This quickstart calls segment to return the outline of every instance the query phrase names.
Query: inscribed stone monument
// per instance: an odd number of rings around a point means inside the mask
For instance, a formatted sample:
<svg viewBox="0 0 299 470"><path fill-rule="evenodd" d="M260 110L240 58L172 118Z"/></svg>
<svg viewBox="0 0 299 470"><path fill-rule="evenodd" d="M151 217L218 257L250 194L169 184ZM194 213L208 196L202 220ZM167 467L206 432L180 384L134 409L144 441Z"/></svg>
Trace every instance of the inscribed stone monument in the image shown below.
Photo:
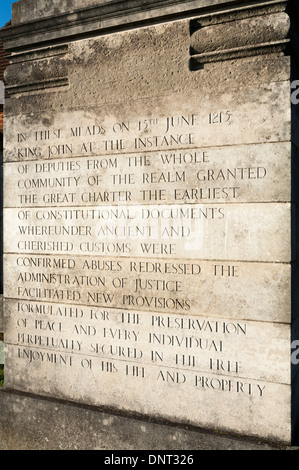
<svg viewBox="0 0 299 470"><path fill-rule="evenodd" d="M92 0L77 2L19 0L13 5L12 22L0 32L5 48L11 55L5 78L9 95L5 108L4 205L5 389L93 406L181 424L286 443L295 442L298 429L296 360L291 361L292 343L297 337L296 188L298 145L297 108L291 101L292 85L296 77L296 2L276 0L261 2L196 0L190 1L118 1Z"/></svg>

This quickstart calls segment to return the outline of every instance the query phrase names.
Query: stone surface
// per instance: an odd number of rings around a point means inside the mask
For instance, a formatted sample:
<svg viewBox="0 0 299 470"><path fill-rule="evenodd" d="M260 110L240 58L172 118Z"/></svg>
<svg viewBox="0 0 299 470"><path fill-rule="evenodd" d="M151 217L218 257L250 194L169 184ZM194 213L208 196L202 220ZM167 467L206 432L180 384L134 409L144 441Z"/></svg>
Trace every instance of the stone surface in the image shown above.
<svg viewBox="0 0 299 470"><path fill-rule="evenodd" d="M78 0L70 0L63 4L58 0L53 0L50 2L33 0L33 2L28 2L28 0L20 0L13 5L13 24L23 23L28 21L47 18L52 16L72 13L77 10L82 10L82 1ZM164 8L168 12L182 12L182 11L191 9L206 7L228 3L228 0L197 0L192 2L189 0L183 0L179 2L171 0L153 0L149 1L131 0L126 2L125 9L134 9L148 15L148 11L152 8ZM109 5L113 12L116 8L120 9L124 8L121 2L111 2L111 0L88 0L84 2L84 9L88 8Z"/></svg>
<svg viewBox="0 0 299 470"><path fill-rule="evenodd" d="M250 8L243 3L209 2L126 2L116 16L116 2L91 2L87 11L76 11L78 2L65 3L58 22L53 21L60 1L34 3L32 17L39 21L28 22L28 2L23 0L14 6L13 26L2 33L8 49L14 52L6 75L10 96L6 106L4 167L5 359L5 387L9 390L113 410L154 419L290 444L296 437L296 370L290 359L291 341L296 339L296 259L294 169L295 143L291 144L294 122L290 100L291 60L288 47L290 39L286 1L258 2ZM4 393L0 399L9 402L17 415L21 402L33 407L34 399ZM41 410L46 401L35 402Z"/></svg>
<svg viewBox="0 0 299 470"><path fill-rule="evenodd" d="M231 437L225 434L204 432L201 430L160 423L153 420L147 421L132 417L127 417L120 414L113 414L96 409L77 406L73 404L54 401L16 394L7 394L1 390L0 395L1 414L0 419L0 450L97 450L106 451L107 456L112 457L111 451L131 451L133 456L135 450L162 451L189 451L188 455L194 455L194 461L201 457L195 451L210 450L287 450L287 447L279 447L272 443L265 443L258 440L247 440L241 437Z"/></svg>
<svg viewBox="0 0 299 470"><path fill-rule="evenodd" d="M142 311L146 308L155 312L200 314L213 317L228 316L232 319L271 321L277 323L289 323L291 319L291 291L290 280L291 270L288 264L257 263L239 262L235 264L210 261L199 261L169 259L145 258L130 260L125 258L80 256L73 258L69 256L37 255L28 254L12 255L5 254L5 269L7 273L4 286L7 297L28 300L64 302L69 304L92 305L103 307L127 308ZM155 280L160 282L155 286Z"/></svg>
<svg viewBox="0 0 299 470"><path fill-rule="evenodd" d="M117 105L109 105L98 107L91 107L85 110L73 108L66 112L58 112L39 115L38 113L7 117L5 124L5 147L4 158L5 162L61 158L102 155L127 154L151 151L202 149L209 147L289 141L291 133L290 123L291 115L291 108L289 100L289 83L285 81L221 93L217 90L211 95L186 94L174 95L144 99L122 104L121 108ZM174 102L176 110L173 110Z"/></svg>
<svg viewBox="0 0 299 470"><path fill-rule="evenodd" d="M287 355L290 339L287 325L266 322L262 331L257 321L231 320L201 316L163 314L159 313L151 314L144 312L124 311L108 308L99 310L82 306L75 310L67 304L57 304L53 305L40 302L31 303L31 311L27 302L9 300L6 304L6 343L19 346L19 351L31 351L32 346L66 353L75 352L81 355L93 356L95 361L104 360L115 360L115 370L120 361L136 360L140 365L151 364L154 356L157 370L166 363L171 368L191 369L195 367L205 373L220 371L223 375L233 371L241 378L254 378L290 384L290 366ZM84 322L88 322L90 339L84 338ZM47 312L52 315L50 325L43 319ZM230 359L231 349L235 351L235 362ZM22 352L22 358L29 361L33 356L26 357ZM129 322L130 318L136 320L132 327ZM157 355L151 353L153 348L157 348ZM285 357L285 364L281 363L280 357ZM46 335L50 330L50 338Z"/></svg>
<svg viewBox="0 0 299 470"><path fill-rule="evenodd" d="M173 152L168 150L133 154L111 156L70 158L67 165L56 158L46 163L26 160L25 164L6 164L6 178L4 192L6 208L18 207L21 201L25 207L41 206L45 204L49 207L68 206L70 202L77 206L117 205L132 202L142 204L146 195L152 190L154 196L156 185L162 190L162 202L166 201L170 204L191 203L198 203L202 204L238 202L246 203L259 202L289 202L291 189L290 179L291 149L289 144L284 142L255 145L242 145L197 149L184 149ZM132 184L128 185L124 179L116 176L128 173ZM153 205L160 202L153 196L150 201ZM135 162L140 163L141 168L135 166ZM48 187L51 195L45 193Z"/></svg>
<svg viewBox="0 0 299 470"><path fill-rule="evenodd" d="M227 9L227 5L233 3L226 0L184 0L180 1L174 0L132 0L124 2L120 1L98 1L90 0L84 9L78 1L70 0L62 6L57 1L45 2L30 2L21 0L13 6L12 19L12 26L6 28L3 33L7 40L7 47L14 49L20 46L47 43L63 38L91 36L96 35L99 31L104 32L127 29L133 26L145 24L152 24L158 21L168 21L181 15L186 16L197 14L198 10L209 14L213 7L218 6ZM233 0L242 11L245 0ZM271 5L276 9L276 1L265 2ZM58 24L55 19L57 13L60 20ZM285 7L285 0L280 2ZM33 23L32 18L36 19Z"/></svg>
<svg viewBox="0 0 299 470"><path fill-rule="evenodd" d="M238 206L226 204L225 208L212 204L207 207L197 205L171 206L162 204L158 207L145 205L138 207L118 206L117 210L109 208L91 208L86 210L74 207L62 210L34 209L28 210L27 226L22 224L24 237L19 226L20 209L5 210L6 220L15 220L17 225L6 224L5 234L7 242L4 244L6 253L22 253L59 252L62 256L71 253L75 256L87 253L95 255L101 254L106 256L112 253L121 256L130 255L134 257L155 256L160 259L165 257L229 261L261 261L286 262L291 261L290 204L244 205ZM38 227L35 234L31 235L30 227ZM54 221L54 225L49 225L49 220ZM255 225L250 224L251 219L255 221ZM259 238L259 244L255 243Z"/></svg>
<svg viewBox="0 0 299 470"><path fill-rule="evenodd" d="M33 19L40 19L65 13L69 14L77 10L82 10L82 1L78 0L70 0L61 5L60 0L52 0L51 2L32 0L34 1L20 0L13 5L13 24L30 21ZM164 7L172 8L176 11L189 10L191 5L192 8L199 8L228 3L228 0L197 0L192 2L189 0L183 0L179 2L176 2L172 0L163 1L159 0L153 0L144 2L131 0L126 2L126 8L136 8L147 13L147 10L154 6L158 8ZM111 0L87 0L83 3L85 8L101 6L111 3L117 7L121 7L120 2L111 2Z"/></svg>

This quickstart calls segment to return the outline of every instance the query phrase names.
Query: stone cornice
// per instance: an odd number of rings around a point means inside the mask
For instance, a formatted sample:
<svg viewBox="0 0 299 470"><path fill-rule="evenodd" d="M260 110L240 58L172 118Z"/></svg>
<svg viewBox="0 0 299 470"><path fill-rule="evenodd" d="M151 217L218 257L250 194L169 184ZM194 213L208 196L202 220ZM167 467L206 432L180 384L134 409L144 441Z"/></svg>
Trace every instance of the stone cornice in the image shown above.
<svg viewBox="0 0 299 470"><path fill-rule="evenodd" d="M67 45L61 45L42 48L27 52L15 53L10 58L10 66L6 69L5 76L7 85L6 88L10 95L54 88L68 86L69 82L68 77L68 62L67 57L68 49Z"/></svg>
<svg viewBox="0 0 299 470"><path fill-rule="evenodd" d="M15 51L33 48L55 43L60 43L82 38L121 30L162 21L166 21L177 18L189 17L222 9L232 10L243 5L252 5L262 2L243 0L132 0L127 1L113 0L99 5L53 16L46 17L19 24L14 24L4 27L0 32L0 39L4 42L6 51ZM269 4L287 3L280 0L268 0Z"/></svg>
<svg viewBox="0 0 299 470"><path fill-rule="evenodd" d="M235 59L252 56L277 53L290 53L291 33L290 35L291 26L290 15L287 13L288 1L266 2L260 2L253 6L244 6L227 11L208 15L203 15L195 19L190 21L191 43L190 52L191 56L190 65L191 70L208 62L216 62Z"/></svg>
<svg viewBox="0 0 299 470"><path fill-rule="evenodd" d="M116 1L102 4L97 7L61 15L3 28L1 33L4 41L5 48L13 52L10 58L10 65L6 71L7 88L10 95L35 91L42 91L55 88L65 89L69 86L68 69L70 58L67 42L74 40L132 27L142 23L140 15L143 15L143 22L150 16L157 23L157 6L161 7L160 16L166 13L165 5L178 5L187 7L190 3L195 6L205 1L211 3L211 0L193 0L155 0L151 2L151 8L145 8L150 0L143 0L143 11L140 11L141 0L122 2ZM268 54L291 54L291 44L296 44L296 37L297 26L289 18L295 15L289 10L293 4L295 9L297 4L287 0L271 0L248 2L241 2L214 4L213 10L205 8L188 10L190 29L190 56L186 55L186 63L189 59L190 70L198 70L207 63ZM115 10L116 6L122 4L122 10ZM168 19L174 18L168 10ZM108 19L114 24L108 28ZM102 15L101 22L95 13Z"/></svg>

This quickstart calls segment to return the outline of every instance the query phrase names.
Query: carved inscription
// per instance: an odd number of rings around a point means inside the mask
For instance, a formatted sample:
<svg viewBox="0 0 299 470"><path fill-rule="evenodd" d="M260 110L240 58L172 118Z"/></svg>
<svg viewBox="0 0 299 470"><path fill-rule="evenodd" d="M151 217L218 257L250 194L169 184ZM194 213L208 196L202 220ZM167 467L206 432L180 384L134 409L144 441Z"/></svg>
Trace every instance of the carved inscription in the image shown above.
<svg viewBox="0 0 299 470"><path fill-rule="evenodd" d="M257 375L263 376L269 367L268 380L288 381L287 370L272 371L267 358L267 347L257 322L250 322L200 316L153 314L123 310L67 306L62 304L21 301L10 301L8 305L9 315L8 321L9 329L8 343L14 344L16 357L28 364L42 362L71 367L76 364L92 369L100 366L107 373L146 378L149 365L156 369L156 380L183 383L187 381L186 371L192 372L188 375L188 385L195 387L218 388L223 391L234 393L238 392L262 397L266 385L254 384L248 378L255 379ZM287 332L286 327L281 338L275 339L276 353L280 354ZM259 357L264 354L264 361L258 361L257 357L252 356L252 344L259 344ZM224 383L209 374L219 374L233 377ZM265 332L275 337L275 327L268 323Z"/></svg>
<svg viewBox="0 0 299 470"><path fill-rule="evenodd" d="M264 263L233 263L209 261L193 261L186 259L179 260L173 259L138 258L132 259L127 258L78 256L79 257L45 255L7 254L5 260L7 275L4 281L6 291L11 292L13 298L32 300L60 302L82 305L95 305L141 311L213 315L218 318L220 311L222 316L226 317L227 303L226 298L228 289L230 293L230 318L242 318L260 320L266 317L273 322L289 319L290 305L286 303L286 298L289 293L289 267L284 265L281 274L279 287L275 279L276 266ZM262 298L257 307L252 300L251 291ZM265 285L269 294L263 294Z"/></svg>
<svg viewBox="0 0 299 470"><path fill-rule="evenodd" d="M150 394L165 390L187 391L194 400L202 399L202 393L223 395L230 402L235 395L261 403L272 390L272 382L288 384L288 366L275 368L288 341L287 329L282 323L289 321L289 269L286 263L290 256L289 202L290 144L273 139L266 144L261 134L268 131L261 126L259 143L241 141L242 131L248 123L238 107L212 105L192 110L189 102L186 113L160 115L129 113L118 119L111 113L95 119L92 112L81 119L79 111L74 111L72 124L67 120L46 125L35 120L20 122L17 130L12 122L10 145L6 152L5 203L5 289L7 300L7 364L19 368L20 374L6 378L8 386L43 394L52 394L94 404L113 405L111 394L126 390L125 409L135 409L148 412L140 397L136 398L136 384L140 383ZM90 387L80 391L75 381L82 373ZM273 356L269 358L265 344L265 335L272 338ZM72 381L67 388L62 377L67 369L71 369ZM24 383L21 370L30 370L34 380ZM284 263L278 284L275 263ZM258 306L252 299L252 293L262 293ZM39 380L40 370L45 370L49 381ZM276 245L275 258L269 246L269 240ZM217 129L221 129L222 140L217 141ZM259 320L264 321L265 329L259 330ZM282 325L277 335L274 323Z"/></svg>
<svg viewBox="0 0 299 470"><path fill-rule="evenodd" d="M285 178L289 178L290 150L289 145L284 143L217 148L159 152L150 152L143 154L116 155L112 157L83 158L47 161L37 161L17 164L7 164L7 186L13 179L16 183L15 189L6 200L6 207L59 206L83 206L139 204L166 204L196 203L205 204L231 202L245 202L287 200L289 195L286 185L279 186L279 182ZM277 178L278 188L268 183Z"/></svg>

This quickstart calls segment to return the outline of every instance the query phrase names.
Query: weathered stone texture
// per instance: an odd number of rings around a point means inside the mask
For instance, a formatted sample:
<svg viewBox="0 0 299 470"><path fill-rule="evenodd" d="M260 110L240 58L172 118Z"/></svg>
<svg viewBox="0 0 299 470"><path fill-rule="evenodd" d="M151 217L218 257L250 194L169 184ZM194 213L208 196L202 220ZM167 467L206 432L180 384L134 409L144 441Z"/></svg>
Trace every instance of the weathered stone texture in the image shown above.
<svg viewBox="0 0 299 470"><path fill-rule="evenodd" d="M291 60L290 18L284 1L257 2L249 8L245 2L153 2L135 11L140 2L125 2L118 15L115 2L89 2L90 9L78 11L78 2L64 2L57 24L52 21L61 2L34 2L32 16L36 21L28 24L27 1L23 0L15 5L12 26L3 32L8 49L14 52L6 77L11 95L6 105L4 208L5 221L6 387L13 390L112 409L158 419L290 443L295 422L292 406L291 340L296 338L296 305L294 263L296 259L294 169L296 134L290 100Z"/></svg>

